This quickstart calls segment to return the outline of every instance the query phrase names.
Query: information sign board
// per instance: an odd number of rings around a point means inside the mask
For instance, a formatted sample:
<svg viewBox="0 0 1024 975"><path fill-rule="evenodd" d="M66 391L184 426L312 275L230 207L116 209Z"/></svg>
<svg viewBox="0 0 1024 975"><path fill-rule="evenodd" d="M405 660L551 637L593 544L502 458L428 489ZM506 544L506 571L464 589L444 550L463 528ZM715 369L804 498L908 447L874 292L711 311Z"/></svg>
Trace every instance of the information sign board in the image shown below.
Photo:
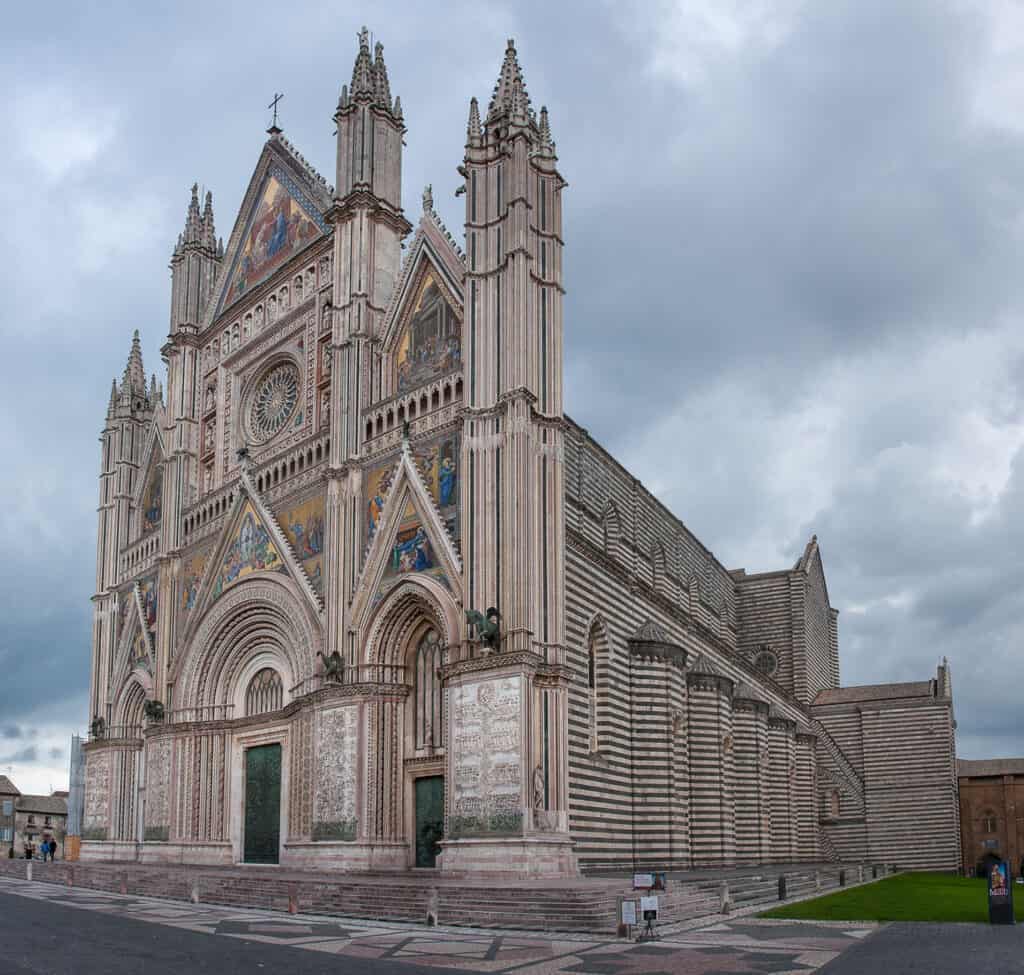
<svg viewBox="0 0 1024 975"><path fill-rule="evenodd" d="M657 916L658 906L658 896L645 896L640 898L640 908L645 920L650 920L647 916L648 912L653 912L655 917Z"/></svg>
<svg viewBox="0 0 1024 975"><path fill-rule="evenodd" d="M1009 864L1005 861L992 864L989 871L988 894L989 920L993 924L1014 924L1013 895L1012 886L1010 882L1011 874Z"/></svg>
<svg viewBox="0 0 1024 975"><path fill-rule="evenodd" d="M624 900L622 903L622 914L621 923L627 925L634 926L638 924L637 915L637 902L634 900Z"/></svg>
<svg viewBox="0 0 1024 975"><path fill-rule="evenodd" d="M633 876L633 889L651 889L654 885L654 873L635 873Z"/></svg>

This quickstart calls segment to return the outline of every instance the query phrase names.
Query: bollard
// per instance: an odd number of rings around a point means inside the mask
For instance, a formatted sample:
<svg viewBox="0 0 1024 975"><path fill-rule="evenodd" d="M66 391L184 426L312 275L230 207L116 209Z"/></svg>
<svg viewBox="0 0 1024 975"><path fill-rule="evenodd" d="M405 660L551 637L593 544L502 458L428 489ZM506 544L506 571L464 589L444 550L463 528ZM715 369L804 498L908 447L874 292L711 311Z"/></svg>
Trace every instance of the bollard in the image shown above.
<svg viewBox="0 0 1024 975"><path fill-rule="evenodd" d="M780 874L778 881L778 898L780 901L786 899L787 895L787 884L785 874Z"/></svg>
<svg viewBox="0 0 1024 975"><path fill-rule="evenodd" d="M821 887L821 872L816 870L815 875L815 889L820 891Z"/></svg>
<svg viewBox="0 0 1024 975"><path fill-rule="evenodd" d="M877 865L872 865L872 877L873 879L877 879Z"/></svg>
<svg viewBox="0 0 1024 975"><path fill-rule="evenodd" d="M26 879L30 882L33 878L33 865L31 860L27 860L27 870Z"/></svg>
<svg viewBox="0 0 1024 975"><path fill-rule="evenodd" d="M846 882L846 873L844 868L839 871L839 876L838 880L839 882L839 886L845 886Z"/></svg>
<svg viewBox="0 0 1024 975"><path fill-rule="evenodd" d="M864 878L864 869L861 864L858 868L858 882L863 882Z"/></svg>

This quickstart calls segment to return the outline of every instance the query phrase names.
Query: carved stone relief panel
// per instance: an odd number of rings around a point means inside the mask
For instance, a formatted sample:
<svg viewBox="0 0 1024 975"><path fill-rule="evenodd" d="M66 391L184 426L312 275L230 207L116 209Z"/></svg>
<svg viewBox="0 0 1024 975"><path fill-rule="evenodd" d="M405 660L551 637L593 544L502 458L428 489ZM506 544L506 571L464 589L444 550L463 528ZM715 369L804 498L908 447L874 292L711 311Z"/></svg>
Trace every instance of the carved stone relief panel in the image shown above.
<svg viewBox="0 0 1024 975"><path fill-rule="evenodd" d="M82 833L82 840L108 840L110 809L111 772L111 753L107 751L91 753L88 757L86 767L86 784Z"/></svg>
<svg viewBox="0 0 1024 975"><path fill-rule="evenodd" d="M350 706L321 711L318 716L316 740L317 769L312 836L312 840L355 840L357 831L356 776L358 745L358 707Z"/></svg>
<svg viewBox="0 0 1024 975"><path fill-rule="evenodd" d="M172 738L157 738L147 743L146 770L146 807L144 827L144 838L146 842L157 841L166 842L169 837L170 809L170 798L169 793Z"/></svg>
<svg viewBox="0 0 1024 975"><path fill-rule="evenodd" d="M515 833L521 829L523 812L522 793L523 772L521 750L522 676L516 675L476 681L459 685L452 690L451 735L452 803L448 834L452 838L469 835Z"/></svg>

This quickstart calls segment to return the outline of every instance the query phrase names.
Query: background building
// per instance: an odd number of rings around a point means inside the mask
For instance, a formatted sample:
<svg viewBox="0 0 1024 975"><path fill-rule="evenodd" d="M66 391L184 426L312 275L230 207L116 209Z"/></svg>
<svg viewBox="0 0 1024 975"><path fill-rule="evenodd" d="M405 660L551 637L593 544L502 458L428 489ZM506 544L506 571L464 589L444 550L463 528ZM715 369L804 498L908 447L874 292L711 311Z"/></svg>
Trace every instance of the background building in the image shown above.
<svg viewBox="0 0 1024 975"><path fill-rule="evenodd" d="M16 800L21 794L7 776L0 775L0 855L6 855L14 841L15 823L15 810Z"/></svg>
<svg viewBox="0 0 1024 975"><path fill-rule="evenodd" d="M991 861L1006 860L1011 864L1015 875L1020 875L1024 866L1024 758L958 761L960 815L963 850L963 863L965 870L983 873Z"/></svg>
<svg viewBox="0 0 1024 975"><path fill-rule="evenodd" d="M17 858L23 856L26 844L36 848L44 840L54 839L58 844L56 857L63 858L67 815L67 791L56 791L48 796L22 794L6 776L0 776L0 841L2 845L2 855L6 856L12 845Z"/></svg>

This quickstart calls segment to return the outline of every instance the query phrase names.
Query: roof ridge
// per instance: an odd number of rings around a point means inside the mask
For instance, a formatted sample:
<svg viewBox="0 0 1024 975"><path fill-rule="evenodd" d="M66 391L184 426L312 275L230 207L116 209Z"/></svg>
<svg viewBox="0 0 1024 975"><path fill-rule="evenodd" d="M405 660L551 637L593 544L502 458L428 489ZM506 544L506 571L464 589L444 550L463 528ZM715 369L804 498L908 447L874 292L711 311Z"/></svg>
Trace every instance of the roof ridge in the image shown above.
<svg viewBox="0 0 1024 975"><path fill-rule="evenodd" d="M300 166L304 171L326 190L333 197L335 189L303 155L291 141L281 133L276 133L269 141L279 143Z"/></svg>

